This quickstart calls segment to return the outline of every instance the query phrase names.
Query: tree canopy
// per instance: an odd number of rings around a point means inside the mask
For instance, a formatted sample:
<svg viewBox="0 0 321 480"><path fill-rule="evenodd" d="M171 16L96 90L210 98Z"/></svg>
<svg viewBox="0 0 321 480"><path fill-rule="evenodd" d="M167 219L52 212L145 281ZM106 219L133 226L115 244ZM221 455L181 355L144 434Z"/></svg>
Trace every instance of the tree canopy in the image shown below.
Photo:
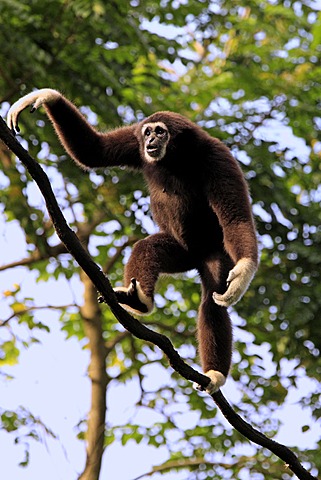
<svg viewBox="0 0 321 480"><path fill-rule="evenodd" d="M266 434L273 437L285 421L277 412L295 396L298 407L309 413L309 423L301 425L308 447L300 450L290 435L287 442L314 473L321 470L320 437L313 428L321 417L320 388L321 373L319 320L321 308L321 211L320 206L321 108L320 97L321 17L318 2L278 1L247 2L243 7L232 1L162 1L36 0L6 1L0 3L0 113L4 116L10 104L34 88L51 87L64 92L100 130L136 121L158 110L174 110L197 122L212 135L224 140L241 164L249 183L261 249L261 264L252 286L233 313L235 345L231 381L237 410ZM270 452L246 444L245 440L230 428L205 397L192 390L191 385L170 370L160 351L124 332L107 307L97 305L95 290L56 236L41 199L24 167L0 144L0 223L2 235L17 252L14 262L1 255L0 279L16 268L34 283L34 299L26 289L25 280L6 287L1 294L0 331L0 360L3 382L13 375L23 349L35 347L40 334L51 335L52 325L46 319L48 309L55 311L67 341L77 339L80 349L88 349L90 361L91 401L89 421L79 418L78 439L87 441L87 460L97 454L94 472L88 464L77 466L85 479L99 478L101 455L116 443L166 447L167 461L155 467L155 472L186 472L189 479L218 478L292 479ZM52 183L59 204L85 247L114 283L121 282L123 266L133 243L155 229L149 210L149 198L141 176L114 168L86 174L76 168L60 145L42 110L31 115L23 112L20 122L22 143L43 166ZM162 278L156 299L157 309L144 323L167 335L190 365L197 365L195 321L200 300L198 278L192 272L175 278ZM42 438L41 430L54 437L55 429L24 407L13 411L0 406L0 427L19 441L24 438L26 455L21 462L27 469L33 442ZM99 451L93 452L90 440L96 428L92 418L99 411L98 423L104 419L106 390L134 384L139 392L131 422L123 423L108 418ZM71 291L69 304L51 304L51 289L67 288ZM151 426L138 420L145 411L158 416ZM146 382L148 370L166 381ZM19 232L19 244L9 236L12 224ZM193 412L196 419L187 427L182 418ZM40 287L46 292L40 304L36 292ZM102 382L95 386L96 373Z"/></svg>

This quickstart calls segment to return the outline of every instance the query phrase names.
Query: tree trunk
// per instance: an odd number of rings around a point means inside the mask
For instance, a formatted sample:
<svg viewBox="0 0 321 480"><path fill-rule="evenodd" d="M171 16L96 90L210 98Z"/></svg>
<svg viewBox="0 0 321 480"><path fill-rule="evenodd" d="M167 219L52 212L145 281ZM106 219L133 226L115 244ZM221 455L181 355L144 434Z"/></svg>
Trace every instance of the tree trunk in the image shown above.
<svg viewBox="0 0 321 480"><path fill-rule="evenodd" d="M104 440L106 409L106 391L108 380L106 369L106 357L107 351L103 337L102 322L102 315L97 300L97 292L87 275L82 270L80 276L85 288L84 297L84 305L81 309L81 313L84 321L85 334L89 341L89 347L91 356L88 373L92 383L91 396L91 405L88 420L88 425L86 437L87 447L86 446L87 454L85 469L81 475L78 480L98 480L100 472L102 457L104 449Z"/></svg>

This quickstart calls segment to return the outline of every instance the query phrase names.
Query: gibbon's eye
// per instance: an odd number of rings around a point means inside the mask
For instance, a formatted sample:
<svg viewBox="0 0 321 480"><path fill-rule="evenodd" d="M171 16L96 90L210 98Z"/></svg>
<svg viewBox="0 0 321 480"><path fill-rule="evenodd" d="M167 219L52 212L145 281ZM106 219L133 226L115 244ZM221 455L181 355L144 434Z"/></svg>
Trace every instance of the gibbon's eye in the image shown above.
<svg viewBox="0 0 321 480"><path fill-rule="evenodd" d="M155 130L155 131L158 136L162 136L165 135L166 131L165 129L159 126L157 126Z"/></svg>
<svg viewBox="0 0 321 480"><path fill-rule="evenodd" d="M146 129L144 133L145 136L149 136L151 133L151 128L149 127L147 128Z"/></svg>

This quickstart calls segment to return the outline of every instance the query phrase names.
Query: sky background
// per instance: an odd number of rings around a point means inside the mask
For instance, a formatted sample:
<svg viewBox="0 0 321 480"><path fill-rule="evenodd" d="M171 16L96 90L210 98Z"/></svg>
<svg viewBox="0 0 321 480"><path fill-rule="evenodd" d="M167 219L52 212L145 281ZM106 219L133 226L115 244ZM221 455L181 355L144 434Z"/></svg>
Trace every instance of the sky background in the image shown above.
<svg viewBox="0 0 321 480"><path fill-rule="evenodd" d="M4 372L13 376L13 380L1 379L1 408L15 410L22 405L37 417L58 436L53 440L43 433L43 443L30 441L30 464L27 469L19 467L18 463L24 460L24 445L14 445L15 432L11 435L0 431L0 458L1 470L6 473L6 477L18 480L39 480L45 476L46 480L63 480L77 478L85 460L85 444L76 438L77 424L88 413L90 402L90 383L86 373L89 359L88 352L74 339L65 340L65 333L61 332L57 312L50 310L36 311L36 318L50 326L50 333L40 331L36 335L40 342L27 349L22 349L19 365L4 368ZM20 284L25 296L34 296L37 305L62 305L74 302L74 298L81 303L81 285L76 278L69 285L65 280L35 283L34 273L21 267L0 273L0 292L12 288L15 283ZM109 478L109 474L117 475L117 480L132 480L167 459L165 448L158 449L129 442L124 448L120 444L109 447L104 455L101 478ZM284 424L274 439L291 447L310 448L319 434L320 424L314 423L308 432L302 432L302 427L311 423L311 417L296 402L304 390L309 391L313 384L313 380L306 379L302 371L302 378L297 390L291 388L285 404L274 412L274 419L281 419ZM109 386L107 400L107 420L115 424L123 424L134 418L145 425L153 425L158 418L145 411L134 417L134 406L139 394L135 379L121 386ZM24 241L15 222L10 222L4 230L3 217L0 217L0 265L25 257ZM165 369L148 367L144 372L146 382L166 385L171 380ZM222 391L231 404L236 403L241 394L238 384L229 379ZM182 413L181 420L187 429L198 422L197 413L184 411L184 406L180 406ZM259 353L264 355L266 375L272 366L266 346L262 345ZM167 480L181 480L187 476L182 472L168 474L161 477ZM18 330L20 339L29 338L27 328L19 326ZM294 363L284 360L283 371L291 372ZM9 314L2 303L0 319L5 319ZM0 328L1 338L5 338L6 328ZM245 450L239 453L251 453L252 449L250 445ZM250 333L244 341L251 341Z"/></svg>

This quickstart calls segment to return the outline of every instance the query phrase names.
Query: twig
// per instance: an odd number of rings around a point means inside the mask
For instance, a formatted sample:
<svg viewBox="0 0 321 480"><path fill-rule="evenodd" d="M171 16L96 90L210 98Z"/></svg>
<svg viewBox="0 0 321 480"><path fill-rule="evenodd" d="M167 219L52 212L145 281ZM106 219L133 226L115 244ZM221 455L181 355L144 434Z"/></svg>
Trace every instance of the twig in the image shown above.
<svg viewBox="0 0 321 480"><path fill-rule="evenodd" d="M45 253L41 253L39 249L32 252L30 256L4 265L0 265L0 272L9 269L14 268L18 266L24 266L31 265L39 261L47 259L51 257L55 257L62 253L68 253L64 244L61 243L52 247L46 244L47 250Z"/></svg>
<svg viewBox="0 0 321 480"><path fill-rule="evenodd" d="M208 377L199 373L184 362L167 337L151 330L146 327L122 308L118 303L109 281L102 271L83 248L76 235L69 227L59 207L47 176L40 166L19 143L0 116L0 137L12 152L20 159L36 182L44 197L48 211L58 236L91 280L117 319L127 330L138 338L155 344L166 354L172 367L186 379L195 382L205 390L210 381ZM234 411L220 391L211 396L230 424L245 437L257 444L268 449L285 462L289 469L293 471L300 480L317 480L300 463L296 455L287 447L268 438L245 421Z"/></svg>
<svg viewBox="0 0 321 480"><path fill-rule="evenodd" d="M136 477L132 480L140 480L146 477L150 477L157 473L165 473L173 469L178 470L182 470L190 467L194 468L203 465L213 468L221 467L227 470L246 465L249 457L243 457L239 459L235 463L231 463L213 462L205 460L204 457L198 457L194 458L187 458L167 461L160 465L153 467L151 471L147 472ZM251 461L255 464L255 458L251 456Z"/></svg>
<svg viewBox="0 0 321 480"><path fill-rule="evenodd" d="M18 311L11 314L8 318L4 319L5 320L0 319L0 327L6 326L13 318L23 315L32 311L43 310L59 310L66 309L72 307L77 307L77 305L75 304L70 304L68 305L64 305L56 306L52 305L36 306L32 306L24 308Z"/></svg>

